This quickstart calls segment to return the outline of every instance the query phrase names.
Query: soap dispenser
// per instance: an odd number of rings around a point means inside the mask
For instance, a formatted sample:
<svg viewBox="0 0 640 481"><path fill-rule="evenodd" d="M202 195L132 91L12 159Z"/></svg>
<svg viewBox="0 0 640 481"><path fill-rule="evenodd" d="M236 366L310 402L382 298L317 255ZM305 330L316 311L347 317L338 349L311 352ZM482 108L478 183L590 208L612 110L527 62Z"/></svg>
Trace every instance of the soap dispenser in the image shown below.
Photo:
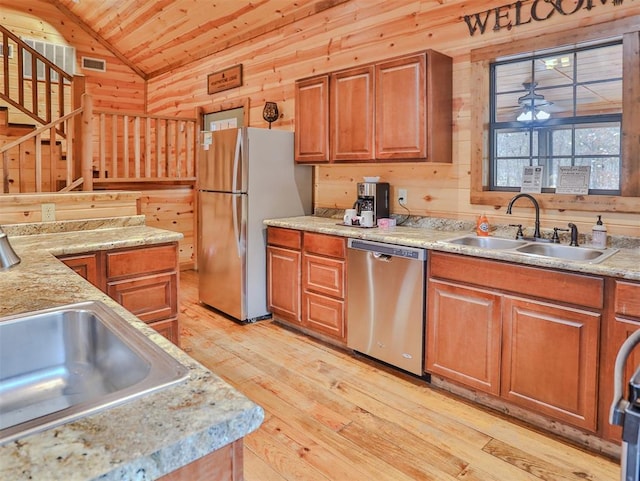
<svg viewBox="0 0 640 481"><path fill-rule="evenodd" d="M592 246L598 248L606 249L607 241L607 230L601 219L601 215L598 215L598 219L596 223L592 229Z"/></svg>

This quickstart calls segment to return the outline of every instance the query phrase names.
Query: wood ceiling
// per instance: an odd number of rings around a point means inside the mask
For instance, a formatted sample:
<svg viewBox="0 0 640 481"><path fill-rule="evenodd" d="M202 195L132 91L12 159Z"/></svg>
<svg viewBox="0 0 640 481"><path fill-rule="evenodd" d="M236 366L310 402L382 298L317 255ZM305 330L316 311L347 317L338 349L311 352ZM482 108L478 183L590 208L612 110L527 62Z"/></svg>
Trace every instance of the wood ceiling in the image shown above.
<svg viewBox="0 0 640 481"><path fill-rule="evenodd" d="M258 36L283 27L303 18L318 14L336 5L350 0L256 0L252 1L228 0L50 0L58 9L142 77L148 79L162 74Z"/></svg>

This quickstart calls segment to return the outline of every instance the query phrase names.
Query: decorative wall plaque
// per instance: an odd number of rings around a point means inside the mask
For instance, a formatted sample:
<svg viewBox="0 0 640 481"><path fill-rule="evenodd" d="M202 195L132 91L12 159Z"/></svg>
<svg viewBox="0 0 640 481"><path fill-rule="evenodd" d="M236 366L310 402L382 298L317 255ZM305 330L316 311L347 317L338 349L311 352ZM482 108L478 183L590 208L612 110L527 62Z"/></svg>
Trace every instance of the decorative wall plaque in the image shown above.
<svg viewBox="0 0 640 481"><path fill-rule="evenodd" d="M208 94L213 94L222 91L242 86L242 64L237 65L208 75L207 80L208 90Z"/></svg>

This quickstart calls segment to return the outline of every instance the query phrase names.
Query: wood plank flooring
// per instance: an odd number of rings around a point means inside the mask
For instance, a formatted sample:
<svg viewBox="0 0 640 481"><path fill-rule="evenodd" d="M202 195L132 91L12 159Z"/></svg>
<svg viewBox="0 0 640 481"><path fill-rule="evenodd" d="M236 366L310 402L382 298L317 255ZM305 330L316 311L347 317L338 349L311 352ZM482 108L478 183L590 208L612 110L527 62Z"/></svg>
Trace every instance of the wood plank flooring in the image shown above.
<svg viewBox="0 0 640 481"><path fill-rule="evenodd" d="M268 320L244 327L199 304L197 299L197 272L184 270L181 275L181 340L183 349L266 410L265 422L259 429L245 438L245 481L394 481L426 480L441 481L615 481L621 478L618 464L461 400L431 387L421 380L319 342Z"/></svg>

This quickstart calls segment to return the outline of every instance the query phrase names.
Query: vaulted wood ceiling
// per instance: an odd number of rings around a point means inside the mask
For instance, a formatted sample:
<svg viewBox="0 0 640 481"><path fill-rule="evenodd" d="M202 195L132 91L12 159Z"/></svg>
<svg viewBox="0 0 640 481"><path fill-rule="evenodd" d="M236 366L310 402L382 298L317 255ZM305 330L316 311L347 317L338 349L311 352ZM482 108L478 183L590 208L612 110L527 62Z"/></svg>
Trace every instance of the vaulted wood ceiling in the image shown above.
<svg viewBox="0 0 640 481"><path fill-rule="evenodd" d="M145 79L151 78L271 31L281 28L302 18L318 14L347 0L153 0L50 0L54 5L79 26Z"/></svg>

